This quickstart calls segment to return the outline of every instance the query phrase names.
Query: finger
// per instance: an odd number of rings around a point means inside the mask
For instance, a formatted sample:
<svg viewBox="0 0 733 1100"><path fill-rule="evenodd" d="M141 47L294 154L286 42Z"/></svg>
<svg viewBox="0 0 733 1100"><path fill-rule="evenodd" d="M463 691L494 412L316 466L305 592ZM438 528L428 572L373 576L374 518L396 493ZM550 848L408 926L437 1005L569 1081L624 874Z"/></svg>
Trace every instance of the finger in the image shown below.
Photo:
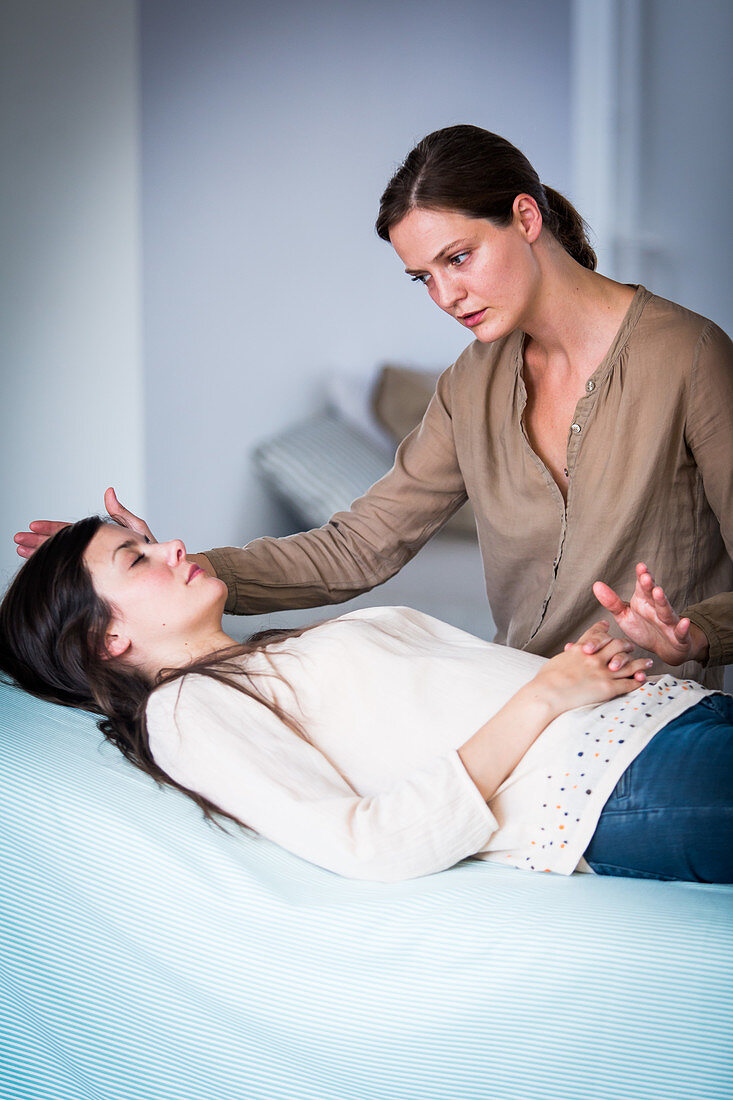
<svg viewBox="0 0 733 1100"><path fill-rule="evenodd" d="M638 575L637 582L637 586L642 592L645 597L650 600L653 598L652 595L653 589L655 585L654 579L648 571L645 571Z"/></svg>
<svg viewBox="0 0 733 1100"><path fill-rule="evenodd" d="M629 661L618 671L618 675L614 675L614 680L619 679L635 679L642 682L646 679L646 675L653 665L653 660L648 658L639 658Z"/></svg>
<svg viewBox="0 0 733 1100"><path fill-rule="evenodd" d="M628 670L624 670L624 675L613 679L611 689L615 696L623 694L633 690L639 687L646 682L646 673L645 669L634 669L631 675L628 674L637 662L634 662L630 665ZM644 662L649 668L652 662Z"/></svg>
<svg viewBox="0 0 733 1100"><path fill-rule="evenodd" d="M621 639L613 638L608 641L599 652L599 656L608 666L610 670L614 671L621 668L628 661L628 656L634 648L634 644L626 639Z"/></svg>
<svg viewBox="0 0 733 1100"><path fill-rule="evenodd" d="M686 642L689 640L691 621L687 618L681 618L674 628L674 633L677 639L681 642Z"/></svg>
<svg viewBox="0 0 733 1100"><path fill-rule="evenodd" d="M29 524L30 531L48 538L59 530L68 525L67 521L58 521L36 520Z"/></svg>
<svg viewBox="0 0 733 1100"><path fill-rule="evenodd" d="M615 616L622 614L628 606L611 587L601 581L596 581L593 585L593 592L599 603Z"/></svg>
<svg viewBox="0 0 733 1100"><path fill-rule="evenodd" d="M105 506L111 518L120 525L128 528L145 537L149 538L151 542L157 542L146 522L141 518L137 516L119 502L114 489L110 486L104 494Z"/></svg>
<svg viewBox="0 0 733 1100"><path fill-rule="evenodd" d="M44 535L36 534L32 532L18 532L13 537L14 542L19 545L32 551L45 542L48 536Z"/></svg>
<svg viewBox="0 0 733 1100"><path fill-rule="evenodd" d="M110 487L105 491L104 498L105 506L110 517L123 526L131 526L131 522L139 518L137 517L121 504L116 495L114 488Z"/></svg>
<svg viewBox="0 0 733 1100"><path fill-rule="evenodd" d="M656 612L661 622L672 627L676 626L678 621L678 617L669 603L663 590L659 585L653 588L652 594Z"/></svg>
<svg viewBox="0 0 733 1100"><path fill-rule="evenodd" d="M630 658L630 653L634 646L629 645L627 649L615 655L608 663L608 667L610 671L617 671L628 665Z"/></svg>
<svg viewBox="0 0 733 1100"><path fill-rule="evenodd" d="M592 653L598 648L606 643L610 637L608 633L609 622L605 620L599 620L583 633L575 644L583 647L583 652Z"/></svg>

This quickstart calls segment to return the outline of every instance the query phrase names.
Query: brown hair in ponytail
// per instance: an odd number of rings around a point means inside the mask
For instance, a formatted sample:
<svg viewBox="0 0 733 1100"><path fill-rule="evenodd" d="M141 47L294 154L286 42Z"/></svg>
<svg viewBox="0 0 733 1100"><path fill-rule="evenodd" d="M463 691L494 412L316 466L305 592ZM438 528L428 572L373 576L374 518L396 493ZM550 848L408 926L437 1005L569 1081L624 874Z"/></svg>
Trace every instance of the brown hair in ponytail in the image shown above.
<svg viewBox="0 0 733 1100"><path fill-rule="evenodd" d="M146 720L146 707L154 688L193 672L215 679L262 703L301 737L307 735L275 702L256 690L248 674L226 662L232 657L259 651L274 639L301 634L304 630L263 632L230 649L201 659L183 669L165 671L152 686L139 672L116 659L106 659L105 638L113 611L97 594L82 556L104 521L99 517L90 517L65 527L41 545L18 571L0 606L0 671L19 687L46 701L89 711L101 717L97 724L104 735L134 765L157 781L183 792L200 807L206 818L215 822L221 816L246 825L203 796L171 779L155 762L150 749Z"/></svg>
<svg viewBox="0 0 733 1100"><path fill-rule="evenodd" d="M528 194L536 201L543 218L543 224L578 263L592 270L596 268L596 255L587 238L587 228L582 218L569 201L556 191L542 185L536 172L522 152L504 138L474 125L456 125L430 133L416 145L392 177L381 198L376 230L381 239L389 241L390 230L414 208L454 211L468 217L485 218L500 226L510 225L514 200L518 194Z"/></svg>

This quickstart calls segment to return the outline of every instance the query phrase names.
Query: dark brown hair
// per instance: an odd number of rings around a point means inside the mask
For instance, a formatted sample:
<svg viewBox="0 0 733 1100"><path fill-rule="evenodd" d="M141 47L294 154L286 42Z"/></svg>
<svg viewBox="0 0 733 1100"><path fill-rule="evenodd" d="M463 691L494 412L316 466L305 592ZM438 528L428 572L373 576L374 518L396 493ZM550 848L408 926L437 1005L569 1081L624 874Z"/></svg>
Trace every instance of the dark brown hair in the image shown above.
<svg viewBox="0 0 733 1100"><path fill-rule="evenodd" d="M511 223L514 200L518 194L527 194L534 198L543 217L543 224L577 262L593 271L596 266L596 255L587 238L587 226L570 202L555 190L542 184L534 168L522 152L504 138L474 125L455 125L430 133L416 145L392 177L381 198L376 230L381 239L390 241L390 230L414 208L454 211L468 217L488 219L501 228Z"/></svg>
<svg viewBox="0 0 733 1100"><path fill-rule="evenodd" d="M257 690L247 672L229 663L232 657L261 651L272 641L301 634L304 630L263 632L238 645L206 657L182 669L165 670L152 686L139 672L117 660L104 658L105 638L113 612L109 605L97 595L82 555L104 521L99 517L90 517L65 527L41 545L16 574L0 606L0 671L19 687L46 701L85 710L101 717L97 724L107 740L114 744L130 762L161 784L172 786L192 799L210 821L222 816L246 825L197 792L176 782L156 764L151 752L146 722L146 707L151 694L159 686L193 672L222 682L263 704L298 735L305 737L303 730L277 704Z"/></svg>

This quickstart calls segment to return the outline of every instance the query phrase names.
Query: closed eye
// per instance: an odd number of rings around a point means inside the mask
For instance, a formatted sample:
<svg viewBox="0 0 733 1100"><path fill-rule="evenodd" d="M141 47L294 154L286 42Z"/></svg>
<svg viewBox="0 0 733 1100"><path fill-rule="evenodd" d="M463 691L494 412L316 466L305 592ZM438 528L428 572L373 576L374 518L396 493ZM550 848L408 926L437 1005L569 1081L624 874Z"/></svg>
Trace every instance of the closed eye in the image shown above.
<svg viewBox="0 0 733 1100"><path fill-rule="evenodd" d="M130 568L131 568L138 564L140 561L144 559L144 555L139 553L131 563Z"/></svg>

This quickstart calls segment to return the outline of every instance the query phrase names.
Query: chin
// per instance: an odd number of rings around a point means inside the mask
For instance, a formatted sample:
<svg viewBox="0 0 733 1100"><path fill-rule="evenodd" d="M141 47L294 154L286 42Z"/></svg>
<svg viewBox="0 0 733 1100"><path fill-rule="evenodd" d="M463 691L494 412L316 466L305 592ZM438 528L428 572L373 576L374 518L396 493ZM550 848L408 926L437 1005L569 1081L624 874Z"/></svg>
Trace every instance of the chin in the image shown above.
<svg viewBox="0 0 733 1100"><path fill-rule="evenodd" d="M493 318L484 321L474 329L466 330L471 333L473 338L483 343L491 343L510 335L516 327L507 323L503 323L500 319Z"/></svg>

